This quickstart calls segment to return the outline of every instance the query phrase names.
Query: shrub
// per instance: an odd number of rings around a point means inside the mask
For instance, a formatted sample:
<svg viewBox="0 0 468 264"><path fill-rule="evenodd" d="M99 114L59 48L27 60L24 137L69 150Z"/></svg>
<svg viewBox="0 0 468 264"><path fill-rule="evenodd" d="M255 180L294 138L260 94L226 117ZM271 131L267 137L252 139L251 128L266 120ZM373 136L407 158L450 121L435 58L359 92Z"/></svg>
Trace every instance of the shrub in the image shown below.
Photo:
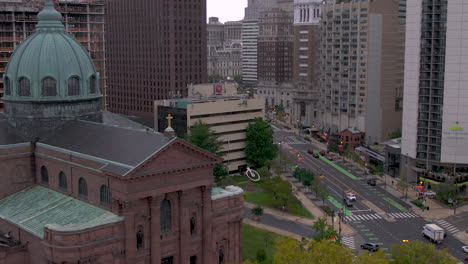
<svg viewBox="0 0 468 264"><path fill-rule="evenodd" d="M263 249L258 249L256 253L256 259L258 262L262 262L266 260L267 256L266 251Z"/></svg>

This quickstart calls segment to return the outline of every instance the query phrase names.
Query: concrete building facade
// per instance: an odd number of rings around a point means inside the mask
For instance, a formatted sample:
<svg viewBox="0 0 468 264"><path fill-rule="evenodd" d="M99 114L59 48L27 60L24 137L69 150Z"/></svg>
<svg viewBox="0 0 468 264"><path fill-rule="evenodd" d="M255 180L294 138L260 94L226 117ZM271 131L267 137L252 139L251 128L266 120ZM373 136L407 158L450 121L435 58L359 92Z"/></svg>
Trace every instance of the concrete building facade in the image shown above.
<svg viewBox="0 0 468 264"><path fill-rule="evenodd" d="M101 75L101 83L102 93L106 95L106 73L105 40L104 36L105 26L105 1L99 0L86 1L72 0L60 0L57 5L57 9L62 14L65 27L90 53L97 68ZM22 0L14 1L2 0L0 3L0 77L5 72L7 63L11 55L20 43L33 33L37 19L37 14L45 1L41 0ZM3 103L2 98L4 94L4 83L0 78L0 112L3 112ZM105 105L105 95L103 104Z"/></svg>
<svg viewBox="0 0 468 264"><path fill-rule="evenodd" d="M413 180L423 177L440 182L457 182L468 180L468 152L464 144L467 140L465 131L468 124L468 111L466 107L467 94L466 90L468 62L468 42L466 30L468 22L462 18L468 15L468 3L464 1L439 1L418 0L407 2L407 13L404 86L403 134L401 154L405 157L403 171Z"/></svg>
<svg viewBox="0 0 468 264"><path fill-rule="evenodd" d="M116 113L144 118L152 121L153 101L168 98L178 95L187 96L187 83L204 83L207 79L207 57L206 4L206 0L183 1L151 0L136 1L128 0L113 0L108 2L108 11L106 32L108 68L108 109Z"/></svg>
<svg viewBox="0 0 468 264"><path fill-rule="evenodd" d="M157 130L162 131L166 118L170 113L174 118L173 120L175 133L179 136L184 136L187 132L189 128L199 121L209 125L223 143L223 162L228 168L229 172L236 172L243 169L247 166L246 155L244 150L246 145L246 129L249 123L259 117L264 119L265 113L265 103L264 98L260 97L256 98L249 98L246 96L238 96L228 84L205 84L194 88L202 93L194 93L192 97L180 99L157 101L155 104L157 115L154 117L159 124ZM212 91L209 95L205 91Z"/></svg>
<svg viewBox="0 0 468 264"><path fill-rule="evenodd" d="M257 94L266 98L267 107L273 108L276 105L281 105L286 108L288 112L292 105L292 101L293 87L292 83L293 71L293 52L294 40L293 18L292 13L278 8L275 8L260 14L259 23L258 50L258 79Z"/></svg>
<svg viewBox="0 0 468 264"><path fill-rule="evenodd" d="M366 134L366 142L372 143L382 141L389 138L392 133L401 129L402 102L403 56L404 31L399 19L399 0L377 0L375 1L339 1L335 4L325 4L322 8L321 68L321 74L320 114L317 124L320 129L332 133L340 132L347 128L355 127Z"/></svg>
<svg viewBox="0 0 468 264"><path fill-rule="evenodd" d="M301 124L307 126L313 126L318 114L318 105L320 92L319 85L319 73L320 67L319 63L320 53L320 40L321 34L320 30L321 10L322 0L294 0L294 38L293 69L293 80L294 90L292 96L291 120L295 120Z"/></svg>
<svg viewBox="0 0 468 264"><path fill-rule="evenodd" d="M214 76L223 79L232 79L233 76L242 74L242 49L241 36L242 22L238 21L226 22L226 24L220 23L217 17L210 17L207 27L208 37L207 43L208 57L207 66L208 76Z"/></svg>

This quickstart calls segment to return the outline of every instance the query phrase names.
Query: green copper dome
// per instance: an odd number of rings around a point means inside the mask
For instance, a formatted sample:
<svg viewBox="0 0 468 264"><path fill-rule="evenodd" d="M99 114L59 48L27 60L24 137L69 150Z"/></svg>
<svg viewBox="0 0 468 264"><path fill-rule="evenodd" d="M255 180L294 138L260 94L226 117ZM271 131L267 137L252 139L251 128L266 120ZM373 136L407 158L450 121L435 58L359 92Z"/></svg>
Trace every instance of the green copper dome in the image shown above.
<svg viewBox="0 0 468 264"><path fill-rule="evenodd" d="M30 101L34 102L49 101L70 101L95 99L101 97L99 86L99 75L96 71L95 66L88 53L74 37L66 32L61 21L62 16L54 7L52 0L46 0L44 8L38 15L38 22L35 32L17 47L11 56L5 73L3 77L5 89L4 101Z"/></svg>

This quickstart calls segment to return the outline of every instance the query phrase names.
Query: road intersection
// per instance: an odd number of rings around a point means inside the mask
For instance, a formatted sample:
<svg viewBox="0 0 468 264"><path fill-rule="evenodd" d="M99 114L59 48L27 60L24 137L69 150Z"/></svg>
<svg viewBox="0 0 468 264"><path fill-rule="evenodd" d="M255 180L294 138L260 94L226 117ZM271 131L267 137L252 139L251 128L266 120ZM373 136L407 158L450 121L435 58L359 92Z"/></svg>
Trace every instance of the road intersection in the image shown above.
<svg viewBox="0 0 468 264"><path fill-rule="evenodd" d="M387 190L389 183L385 182L384 186L369 186L366 181L366 173L349 162L340 158L331 161L323 156L315 158L306 151L310 149L321 150L323 146L306 142L302 138L291 132L276 130L274 137L276 143L281 141L281 146L292 159L301 159L299 166L311 170L317 175L323 175L322 179L327 187L329 194L325 203L337 212L343 211L346 217L342 220L356 230L356 235L352 237L346 237L346 242L352 249L361 243L370 242L378 243L382 249L387 250L394 244L403 243L402 240L419 240L426 241L421 234L421 229L425 224L434 222L444 228L449 236L442 243L437 245L438 248L447 248L455 257L462 259L466 257L466 253L461 252L461 248L464 244L454 236L466 229L467 222L463 222L463 218L445 219L427 219L416 214L413 206ZM346 207L343 202L344 194L351 192L357 196L357 200L352 207ZM304 188L302 188L308 195L310 199L314 198L312 194ZM459 227L452 225L452 221L458 221Z"/></svg>

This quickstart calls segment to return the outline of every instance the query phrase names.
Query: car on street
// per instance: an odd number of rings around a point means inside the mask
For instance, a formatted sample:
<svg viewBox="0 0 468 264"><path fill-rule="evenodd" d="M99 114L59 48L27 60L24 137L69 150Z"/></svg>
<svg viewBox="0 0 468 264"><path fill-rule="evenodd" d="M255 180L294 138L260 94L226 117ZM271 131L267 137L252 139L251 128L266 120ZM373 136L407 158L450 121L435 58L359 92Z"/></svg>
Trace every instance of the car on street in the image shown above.
<svg viewBox="0 0 468 264"><path fill-rule="evenodd" d="M375 243L371 243L370 242L363 244L360 246L362 250L363 249L364 249L374 252L378 250L379 250L379 245Z"/></svg>
<svg viewBox="0 0 468 264"><path fill-rule="evenodd" d="M308 152L306 153L310 154L314 154L314 150L310 149L306 151Z"/></svg>
<svg viewBox="0 0 468 264"><path fill-rule="evenodd" d="M468 246L462 246L462 250L466 253L468 253Z"/></svg>
<svg viewBox="0 0 468 264"><path fill-rule="evenodd" d="M368 185L372 186L376 186L376 179L368 179L367 182Z"/></svg>
<svg viewBox="0 0 468 264"><path fill-rule="evenodd" d="M356 197L355 194L351 193L346 193L346 198L352 201L356 201Z"/></svg>
<svg viewBox="0 0 468 264"><path fill-rule="evenodd" d="M333 161L334 160L333 156L327 156L327 158L328 160Z"/></svg>
<svg viewBox="0 0 468 264"><path fill-rule="evenodd" d="M315 153L313 155L314 158L319 158L320 157L319 154Z"/></svg>
<svg viewBox="0 0 468 264"><path fill-rule="evenodd" d="M323 150L321 152L320 150L320 155L325 156L327 153L327 151Z"/></svg>
<svg viewBox="0 0 468 264"><path fill-rule="evenodd" d="M345 198L344 197L343 202L346 206L347 207L352 207L353 205L353 201L349 199Z"/></svg>

